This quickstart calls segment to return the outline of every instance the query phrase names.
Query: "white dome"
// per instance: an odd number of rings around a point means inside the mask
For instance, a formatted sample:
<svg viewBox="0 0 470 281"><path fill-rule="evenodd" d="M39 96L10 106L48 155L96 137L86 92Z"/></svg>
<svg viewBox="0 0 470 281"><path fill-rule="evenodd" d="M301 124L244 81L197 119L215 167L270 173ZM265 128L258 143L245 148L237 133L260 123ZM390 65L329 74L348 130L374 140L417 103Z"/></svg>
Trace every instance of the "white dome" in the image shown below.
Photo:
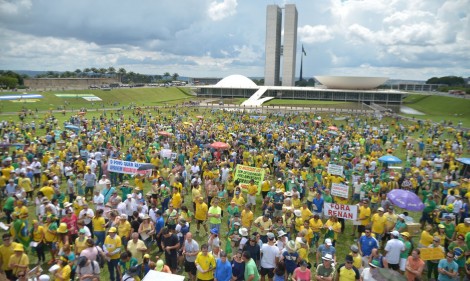
<svg viewBox="0 0 470 281"><path fill-rule="evenodd" d="M347 76L314 76L318 81L325 86L330 89L348 89L352 90L359 89L373 89L378 87L387 81L389 77L369 77Z"/></svg>
<svg viewBox="0 0 470 281"><path fill-rule="evenodd" d="M250 79L245 76L236 74L235 75L231 75L226 77L221 80L215 85L216 87L225 88L258 88L258 86Z"/></svg>

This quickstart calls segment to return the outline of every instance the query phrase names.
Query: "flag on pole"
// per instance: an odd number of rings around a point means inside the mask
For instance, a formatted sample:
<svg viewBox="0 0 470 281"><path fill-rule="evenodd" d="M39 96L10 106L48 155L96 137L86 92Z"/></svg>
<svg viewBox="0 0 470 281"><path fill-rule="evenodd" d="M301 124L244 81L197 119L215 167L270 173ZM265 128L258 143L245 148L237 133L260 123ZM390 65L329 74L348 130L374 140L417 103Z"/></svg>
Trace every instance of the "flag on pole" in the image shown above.
<svg viewBox="0 0 470 281"><path fill-rule="evenodd" d="M302 46L302 52L306 57L306 53L303 46L302 44Z"/></svg>

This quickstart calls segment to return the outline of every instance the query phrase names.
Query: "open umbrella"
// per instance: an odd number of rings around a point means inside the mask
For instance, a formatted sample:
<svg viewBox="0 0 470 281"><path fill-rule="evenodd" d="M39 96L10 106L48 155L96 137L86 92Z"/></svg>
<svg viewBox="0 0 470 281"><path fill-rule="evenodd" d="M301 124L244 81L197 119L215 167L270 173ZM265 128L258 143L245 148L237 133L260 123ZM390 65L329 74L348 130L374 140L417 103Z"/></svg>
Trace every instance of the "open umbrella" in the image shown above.
<svg viewBox="0 0 470 281"><path fill-rule="evenodd" d="M399 189L395 189L387 193L387 198L395 205L406 210L413 211L422 211L425 207L423 203L419 197L414 193L406 190Z"/></svg>
<svg viewBox="0 0 470 281"><path fill-rule="evenodd" d="M221 149L221 150L230 148L230 145L226 143L222 142L215 142L211 144L210 143L210 147L217 149Z"/></svg>
<svg viewBox="0 0 470 281"><path fill-rule="evenodd" d="M461 163L465 164L466 165L470 165L470 158L457 158L456 160Z"/></svg>
<svg viewBox="0 0 470 281"><path fill-rule="evenodd" d="M335 126L329 126L328 129L331 130L336 131L339 129Z"/></svg>
<svg viewBox="0 0 470 281"><path fill-rule="evenodd" d="M156 166L152 164L148 163L144 163L146 164L141 164L143 165L139 166L137 170L141 171L144 170L151 170L156 168Z"/></svg>
<svg viewBox="0 0 470 281"><path fill-rule="evenodd" d="M79 127L74 125L67 125L63 127L66 129L77 131L79 130Z"/></svg>
<svg viewBox="0 0 470 281"><path fill-rule="evenodd" d="M395 156L391 155L386 155L379 158L378 159L379 163L380 162L391 164L397 164L402 163L402 160Z"/></svg>
<svg viewBox="0 0 470 281"><path fill-rule="evenodd" d="M158 135L169 137L172 136L172 133L171 133L164 131L160 131L159 130Z"/></svg>

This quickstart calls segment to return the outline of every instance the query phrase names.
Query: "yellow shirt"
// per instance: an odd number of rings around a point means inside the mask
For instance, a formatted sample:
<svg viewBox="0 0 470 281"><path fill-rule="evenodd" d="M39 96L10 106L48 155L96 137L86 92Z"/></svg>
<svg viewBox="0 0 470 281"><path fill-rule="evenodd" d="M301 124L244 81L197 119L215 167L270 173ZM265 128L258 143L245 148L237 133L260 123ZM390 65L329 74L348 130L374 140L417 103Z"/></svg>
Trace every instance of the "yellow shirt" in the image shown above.
<svg viewBox="0 0 470 281"><path fill-rule="evenodd" d="M304 221L306 221L310 219L313 214L312 213L308 208L301 208L301 216Z"/></svg>
<svg viewBox="0 0 470 281"><path fill-rule="evenodd" d="M337 240L338 236L338 232L336 232L341 230L341 223L339 222L334 223L333 221L329 220L327 220L326 224L325 222L325 227L332 227L332 229L334 233L334 240Z"/></svg>
<svg viewBox="0 0 470 281"><path fill-rule="evenodd" d="M182 201L181 195L178 191L177 193L174 193L172 197L172 203L174 207L174 208L179 209L181 207Z"/></svg>
<svg viewBox="0 0 470 281"><path fill-rule="evenodd" d="M315 221L315 219L313 218L309 220L310 227L314 233L318 233L320 232L322 227L323 227L323 222L319 219Z"/></svg>
<svg viewBox="0 0 470 281"><path fill-rule="evenodd" d="M68 264L63 267L59 269L58 269L57 273L61 278L61 280L68 281L70 280L71 272L71 268Z"/></svg>
<svg viewBox="0 0 470 281"><path fill-rule="evenodd" d="M257 194L258 190L258 187L255 185L253 185L249 184L247 190L249 195L253 196Z"/></svg>
<svg viewBox="0 0 470 281"><path fill-rule="evenodd" d="M386 219L385 215L380 216L377 213L373 215L371 220L372 224L372 229L371 227L372 232L376 233L381 234L384 232L385 228Z"/></svg>
<svg viewBox="0 0 470 281"><path fill-rule="evenodd" d="M241 212L241 223L243 227L250 228L254 218L253 212L252 211L248 211L244 210Z"/></svg>
<svg viewBox="0 0 470 281"><path fill-rule="evenodd" d="M421 236L419 242L419 244L424 245L422 246L427 247L432 244L433 238L433 237L430 233L426 231L422 231Z"/></svg>
<svg viewBox="0 0 470 281"><path fill-rule="evenodd" d="M75 241L75 252L77 253L81 253L81 251L82 251L88 247L86 243L87 239L85 237L81 242L79 238L76 238Z"/></svg>
<svg viewBox="0 0 470 281"><path fill-rule="evenodd" d="M37 242L41 242L43 238L44 234L44 227L42 226L38 226L37 230L33 230L33 241Z"/></svg>
<svg viewBox="0 0 470 281"><path fill-rule="evenodd" d="M26 193L32 191L32 184L30 179L26 177L24 178L19 178L18 181L18 185L24 189Z"/></svg>
<svg viewBox="0 0 470 281"><path fill-rule="evenodd" d="M246 201L245 200L242 196L237 197L239 198L235 197L233 199L236 203L237 206L242 207L243 207Z"/></svg>
<svg viewBox="0 0 470 281"><path fill-rule="evenodd" d="M11 256L14 254L14 247L20 243L12 242L9 247L6 247L3 245L0 246L0 258L2 261L2 270L8 270L9 268L9 264Z"/></svg>
<svg viewBox="0 0 470 281"><path fill-rule="evenodd" d="M129 237L130 235L131 229L132 229L131 225L127 220L123 222L121 220L118 226L117 232L120 238L121 237Z"/></svg>
<svg viewBox="0 0 470 281"><path fill-rule="evenodd" d="M98 217L94 216L92 220L93 230L96 231L105 231L105 220L103 216Z"/></svg>
<svg viewBox="0 0 470 281"><path fill-rule="evenodd" d="M216 263L215 259L212 254L209 253L205 256L202 252L197 255L195 262L195 264L200 266L203 270L208 272L203 273L198 270L197 273L197 279L204 280L210 280L214 279L214 271L208 269L215 269L216 265Z"/></svg>
<svg viewBox="0 0 470 281"><path fill-rule="evenodd" d="M371 211L369 207L360 206L359 209L359 219L361 219L361 225L365 226L369 224L370 223L370 219Z"/></svg>
<svg viewBox="0 0 470 281"><path fill-rule="evenodd" d="M17 264L23 266L28 266L29 264L29 259L27 255L23 253L22 255L18 257L16 254L12 254L10 257L8 265L9 268L13 270L13 274L15 275L19 272L23 271L24 270L29 270L27 267L24 269L17 267L12 268L12 264Z"/></svg>
<svg viewBox="0 0 470 281"><path fill-rule="evenodd" d="M200 203L196 202L195 219L204 221L205 220L207 219L208 206L207 205L205 202Z"/></svg>
<svg viewBox="0 0 470 281"><path fill-rule="evenodd" d="M395 225L397 221L397 215L393 213L391 214L388 212L383 215L386 217L386 224L385 222L386 229L384 230L388 231L391 231Z"/></svg>
<svg viewBox="0 0 470 281"><path fill-rule="evenodd" d="M41 191L44 195L44 196L48 198L48 200L52 200L52 198L54 194L54 189L50 186L46 186L42 187L39 191Z"/></svg>
<svg viewBox="0 0 470 281"><path fill-rule="evenodd" d="M456 236L459 234L463 235L465 237L468 232L470 232L470 226L465 226L465 224L463 223L461 223L456 226L455 231L457 233Z"/></svg>
<svg viewBox="0 0 470 281"><path fill-rule="evenodd" d="M259 230L260 235L267 235L268 231L269 232L272 225L272 223L271 219L269 219L266 221L263 220L263 216L259 216L254 222L254 224Z"/></svg>
<svg viewBox="0 0 470 281"><path fill-rule="evenodd" d="M355 256L354 257L353 253L349 253L353 258L353 267L354 265L357 269L362 268L362 257L359 253Z"/></svg>
<svg viewBox="0 0 470 281"><path fill-rule="evenodd" d="M199 186L196 188L194 188L191 190L192 194L192 202L196 202L196 200L200 197L201 193L201 187Z"/></svg>
<svg viewBox="0 0 470 281"><path fill-rule="evenodd" d="M261 186L261 191L266 192L268 192L270 189L270 182L266 180L264 181L263 182Z"/></svg>
<svg viewBox="0 0 470 281"><path fill-rule="evenodd" d="M122 246L121 239L120 237L116 235L113 240L109 235L105 238L104 246L105 246L108 253L111 253ZM117 252L117 253L111 256L110 258L113 259L119 259L120 257L120 252Z"/></svg>

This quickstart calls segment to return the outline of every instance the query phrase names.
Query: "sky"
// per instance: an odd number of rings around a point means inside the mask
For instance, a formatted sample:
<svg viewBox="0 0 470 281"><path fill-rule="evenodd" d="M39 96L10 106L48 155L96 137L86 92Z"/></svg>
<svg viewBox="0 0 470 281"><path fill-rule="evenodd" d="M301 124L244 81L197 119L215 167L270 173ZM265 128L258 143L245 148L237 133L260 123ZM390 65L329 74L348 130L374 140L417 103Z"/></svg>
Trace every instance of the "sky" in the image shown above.
<svg viewBox="0 0 470 281"><path fill-rule="evenodd" d="M431 77L451 75L470 77L470 0L280 0L142 0L136 1L108 0L0 0L0 69L72 71L89 67L104 68L111 66L145 74L177 73L181 76L200 77L223 77L233 74L240 74L250 77L264 77L266 5L296 4L298 12L298 29L297 76L299 76L301 48L303 44L306 54L303 60L303 77L307 78L317 75L382 76L394 79L410 79L425 80Z"/></svg>

